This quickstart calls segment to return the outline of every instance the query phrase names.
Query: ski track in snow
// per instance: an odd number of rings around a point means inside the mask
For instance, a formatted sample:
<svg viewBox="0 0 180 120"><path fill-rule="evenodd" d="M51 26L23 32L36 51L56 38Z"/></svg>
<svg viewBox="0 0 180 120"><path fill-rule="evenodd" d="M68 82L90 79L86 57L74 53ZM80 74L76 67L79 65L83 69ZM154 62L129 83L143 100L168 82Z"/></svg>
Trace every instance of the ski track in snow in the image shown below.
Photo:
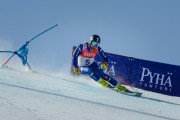
<svg viewBox="0 0 180 120"><path fill-rule="evenodd" d="M39 92L45 94L53 95L63 97L70 99L72 99L76 100L90 103L94 104L101 105L114 108L119 109L120 109L124 110L138 113L146 115L148 115L160 118L172 120L178 120L176 119L172 119L174 118L167 117L156 115L154 115L152 114L139 111L137 111L125 108L118 107L114 106L101 103L90 101L77 98L72 97L59 94L53 93L51 93L47 91L43 91L30 88L23 87L21 86L13 85L5 83L0 82L1 85L4 85L18 88L26 90L34 91L35 92ZM10 103L9 103L9 104L13 105Z"/></svg>
<svg viewBox="0 0 180 120"><path fill-rule="evenodd" d="M21 71L19 71L12 69L2 69L1 67L0 71L1 69L0 85L3 86L13 87L13 88L36 92L38 93L45 94L53 96L62 97L64 98L78 101L99 106L102 106L119 110L122 110L133 113L140 114L153 117L157 119L159 119L178 120L180 118L173 116L169 116L165 114L167 113L161 114L153 114L157 112L143 110L139 110L144 108L136 109L132 109L129 107L127 107L129 104L128 102L127 105L123 106L116 106L110 102L105 102L104 103L103 98L98 98L96 101L94 98L98 97L103 92L107 93L108 92L122 97L126 97L127 99L131 99L135 100L134 102L141 100L142 101L152 105L153 107L153 103L162 103L166 105L174 107L174 106L179 107L180 103L175 103L163 100L159 100L158 98L149 98L145 96L143 96L139 98L120 94L113 91L102 88L102 89L97 87L96 85L91 85L91 83L87 84L86 82L78 81L72 81L70 80L43 74L37 73L33 73ZM90 97L95 97L91 99L83 97L87 95L78 96L80 95L78 93L76 98L76 94L75 92L73 96L67 92L74 92L75 89L76 91L76 87L80 88L80 90L85 90L83 91L79 91L85 94L88 92L88 95L93 95ZM53 83L52 85L52 87L51 84L49 86L43 83L41 87L38 82L43 82L42 80L38 81L36 81L37 78L40 79L40 78L45 79L51 79L51 81L47 80L43 81L45 82ZM61 85L55 86L54 85L58 84L55 82L54 84L52 79L55 79L62 83L62 87ZM13 103L7 101L5 102L13 107ZM28 108L27 107L27 111L32 112L32 110ZM64 87L70 87L70 90L66 88L65 90ZM68 86L66 85L71 84L75 86ZM3 99L0 95L0 101ZM30 81L26 79L26 78L30 79ZM104 98L108 100L110 98ZM97 91L102 91L98 93L97 92ZM26 74L27 75L22 75L22 74ZM31 77L29 76L34 76L35 77ZM130 103L130 104L134 104L135 103ZM31 79L36 79L34 80ZM55 88L50 88L53 87ZM61 87L63 88L58 88ZM91 90L93 91L88 91ZM151 109L153 108L148 108ZM161 110L160 113L162 112Z"/></svg>

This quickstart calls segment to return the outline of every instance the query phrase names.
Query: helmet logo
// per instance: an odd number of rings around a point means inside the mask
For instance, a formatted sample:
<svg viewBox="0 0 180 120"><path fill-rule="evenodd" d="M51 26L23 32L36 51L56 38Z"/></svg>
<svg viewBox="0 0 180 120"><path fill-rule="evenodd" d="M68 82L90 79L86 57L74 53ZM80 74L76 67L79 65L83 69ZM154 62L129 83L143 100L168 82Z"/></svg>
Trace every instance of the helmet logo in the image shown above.
<svg viewBox="0 0 180 120"><path fill-rule="evenodd" d="M91 35L90 40L93 40L93 37Z"/></svg>

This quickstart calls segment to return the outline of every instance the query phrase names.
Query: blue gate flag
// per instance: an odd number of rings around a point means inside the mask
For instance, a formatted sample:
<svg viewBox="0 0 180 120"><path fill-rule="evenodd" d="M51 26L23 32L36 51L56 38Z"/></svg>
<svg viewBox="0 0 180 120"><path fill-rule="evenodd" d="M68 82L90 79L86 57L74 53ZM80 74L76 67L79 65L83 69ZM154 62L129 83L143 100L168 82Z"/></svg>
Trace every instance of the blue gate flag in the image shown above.
<svg viewBox="0 0 180 120"><path fill-rule="evenodd" d="M21 58L22 62L22 63L24 66L27 62L27 58L28 52L29 42L25 42L27 43L23 45L16 53L18 56L19 57Z"/></svg>
<svg viewBox="0 0 180 120"><path fill-rule="evenodd" d="M18 55L18 56L22 61L22 63L25 67L26 63L31 71L31 68L27 61L28 50L29 44L30 42L41 35L54 28L58 26L58 24L55 25L49 28L35 36L30 40L26 42L27 43L23 45L19 50L15 51L0 51L0 53L4 53L2 52L9 53L13 53L13 56L12 54L11 57L7 60L6 60L4 64L1 66L5 66L14 56L14 55Z"/></svg>

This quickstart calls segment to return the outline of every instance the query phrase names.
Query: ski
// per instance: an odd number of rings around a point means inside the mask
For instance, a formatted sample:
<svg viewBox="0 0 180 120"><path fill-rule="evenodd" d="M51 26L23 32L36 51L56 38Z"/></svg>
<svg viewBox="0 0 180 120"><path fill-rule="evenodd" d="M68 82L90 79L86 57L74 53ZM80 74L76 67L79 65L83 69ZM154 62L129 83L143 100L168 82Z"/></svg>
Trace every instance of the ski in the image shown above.
<svg viewBox="0 0 180 120"><path fill-rule="evenodd" d="M132 96L141 97L142 93L135 91L131 91L127 89L126 91L123 91L119 89L117 89L113 86L109 85L111 86L106 87L116 92L127 95Z"/></svg>
<svg viewBox="0 0 180 120"><path fill-rule="evenodd" d="M120 93L132 96L141 97L142 93L136 92L121 92L123 91L119 92Z"/></svg>
<svg viewBox="0 0 180 120"><path fill-rule="evenodd" d="M116 92L123 94L132 96L141 97L142 93L138 92L136 92L128 90L126 92L121 90L113 89L115 88L109 88Z"/></svg>
<svg viewBox="0 0 180 120"><path fill-rule="evenodd" d="M138 92L131 92L133 91L127 92L119 91L115 91L126 95L127 95L139 97L141 97L142 93Z"/></svg>

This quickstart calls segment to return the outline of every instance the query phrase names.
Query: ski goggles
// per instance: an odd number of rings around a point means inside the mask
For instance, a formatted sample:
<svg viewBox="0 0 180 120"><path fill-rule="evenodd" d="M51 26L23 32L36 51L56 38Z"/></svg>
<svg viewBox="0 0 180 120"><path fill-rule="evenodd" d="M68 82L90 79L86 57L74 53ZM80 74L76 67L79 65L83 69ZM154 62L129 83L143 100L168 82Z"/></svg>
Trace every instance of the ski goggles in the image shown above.
<svg viewBox="0 0 180 120"><path fill-rule="evenodd" d="M98 46L98 42L96 41L92 41L91 45L94 46Z"/></svg>

